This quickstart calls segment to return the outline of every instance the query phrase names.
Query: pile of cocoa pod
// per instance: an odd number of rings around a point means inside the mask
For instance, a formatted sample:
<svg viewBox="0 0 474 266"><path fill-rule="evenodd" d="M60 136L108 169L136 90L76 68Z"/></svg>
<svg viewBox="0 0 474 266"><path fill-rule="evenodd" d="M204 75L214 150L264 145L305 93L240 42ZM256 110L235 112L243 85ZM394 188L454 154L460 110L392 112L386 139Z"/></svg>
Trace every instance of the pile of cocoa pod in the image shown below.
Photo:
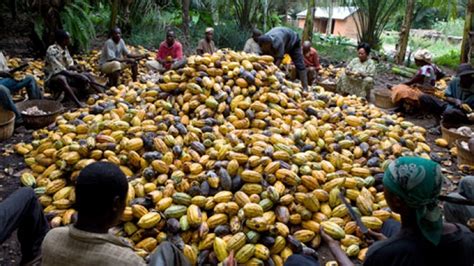
<svg viewBox="0 0 474 266"><path fill-rule="evenodd" d="M313 253L321 243L320 229L339 241L349 256L363 260L368 245L339 196L340 191L345 190L345 196L368 229L379 230L386 219L400 217L388 209L382 192L376 189L385 168L391 160L404 155L414 155L429 158L430 147L425 143L424 129L394 115L387 114L360 98L352 96L344 97L315 86L311 92L303 92L300 85L283 79L272 58L225 50L211 55L189 57L186 68L167 72L158 83L131 83L110 88L107 94L89 97L89 107L65 113L51 126L33 132L33 142L16 144L16 151L24 156L28 169L21 176L22 184L34 188L53 227L73 223L76 212L73 208L75 200L74 183L81 169L95 161L107 161L118 165L129 178L127 205L122 218L123 223L114 230L118 235L126 238L140 256L147 258L160 242L167 239L179 246L193 264L222 262L232 250L239 264L262 265L268 261L281 266L287 258L296 252Z"/></svg>

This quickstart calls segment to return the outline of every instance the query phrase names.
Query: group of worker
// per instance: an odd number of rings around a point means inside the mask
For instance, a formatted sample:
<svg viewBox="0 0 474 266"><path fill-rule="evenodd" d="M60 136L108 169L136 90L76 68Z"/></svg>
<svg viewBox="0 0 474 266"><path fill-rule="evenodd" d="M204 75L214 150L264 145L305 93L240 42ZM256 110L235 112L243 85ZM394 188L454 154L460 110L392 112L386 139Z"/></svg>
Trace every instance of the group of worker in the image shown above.
<svg viewBox="0 0 474 266"><path fill-rule="evenodd" d="M0 243L6 240L16 229L21 246L22 258L21 265L39 265L50 266L71 265L146 265L144 260L134 252L129 243L110 233L110 229L119 224L126 205L127 192L129 185L126 177L117 165L107 162L95 162L85 167L77 177L75 188L77 216L71 225L50 229L40 204L32 188L22 188L0 203ZM444 265L471 266L474 262L474 235L465 225L473 222L474 207L448 203L444 204L444 217L438 201L444 178L440 166L431 160L415 157L401 157L391 163L387 168L383 177L384 195L390 209L401 215L401 223L391 219L387 220L380 231L369 230L369 236L375 242L369 248L363 265L397 265L412 266ZM192 265L178 246L172 243L173 232L167 232L167 240L163 241L151 254L149 265L172 266ZM323 229L319 233L340 266L355 265L342 249L340 242L326 234ZM452 198L474 200L474 177L466 177L461 180L458 191L450 194ZM295 252L284 265L296 265L320 266L317 253L309 254ZM222 265L231 266L237 265L233 251Z"/></svg>
<svg viewBox="0 0 474 266"><path fill-rule="evenodd" d="M434 87L437 80L442 77L442 71L432 63L432 54L425 50L419 50L414 55L416 65L421 68L412 79L402 84L392 87L392 101L403 111L417 110L430 112L439 121L442 117L446 123L461 124L474 122L474 116L468 116L462 106L466 105L474 109L474 68L468 64L461 65L456 77L450 83L443 99L433 96ZM285 55L289 55L292 63L289 68L290 77L300 79L304 89L314 83L321 68L317 51L308 40L302 43L296 31L283 27L276 27L264 34L255 28L251 37L246 41L243 51L249 53L270 55L274 57L274 63L284 68L282 64ZM98 83L92 74L80 69L74 62L67 48L71 38L67 32L60 30L56 34L56 42L47 49L45 61L45 85L57 96L64 92L79 108L84 106L80 98L86 96L88 92L103 92L107 86ZM108 79L108 86L118 86L122 71L127 68L131 69L132 80L136 82L138 75L138 60L148 57L148 54L140 55L131 53L122 38L120 28L116 27L111 30L110 37L103 46L98 64L100 70ZM357 46L358 56L349 62L337 83L337 92L344 94L352 94L369 99L374 86L374 80L376 73L376 63L370 58L371 48L367 43L362 43ZM9 70L4 56L0 51L0 103L5 109L15 111L17 123L21 123L21 117L11 96L25 86L29 99L41 99L43 95L34 78L30 76L18 81L13 79L12 72L19 69ZM159 46L155 59L146 61L146 65L149 70L159 72L178 69L185 66L187 62L183 52L183 46L177 39L173 29L166 32L166 39ZM197 55L212 54L218 49L213 39L214 28L206 28L204 38L199 41L195 51Z"/></svg>
<svg viewBox="0 0 474 266"><path fill-rule="evenodd" d="M439 127L441 119L446 126L453 127L461 125L474 123L474 115L470 113L469 109L474 109L474 67L470 64L463 64L459 65L456 75L449 83L447 88L443 93L442 97L436 96L435 89L436 82L445 76L441 69L432 62L433 55L424 48L415 52L414 57L415 63L419 68L413 78L401 84L394 86L387 86L391 91L391 99L398 111L412 113L418 112L431 114L435 117L436 123L431 133L439 134ZM376 63L370 57L371 49L368 44L362 43L357 46L357 50L358 56L347 65L343 74L338 80L337 85L337 89L338 93L355 95L369 99L374 87L374 78L376 74Z"/></svg>
<svg viewBox="0 0 474 266"><path fill-rule="evenodd" d="M76 64L70 54L68 48L71 37L68 32L59 29L56 33L55 43L47 48L45 60L45 86L51 91L54 98L58 99L62 96L66 96L78 107L85 107L81 100L90 93L105 92L106 86L97 82L94 76ZM280 66L285 55L288 54L293 62L292 66L296 71L302 83L304 89L315 80L320 66L318 54L309 41L302 43L297 33L287 27L277 27L264 34L254 28L252 35L245 44L244 52L249 53L270 55L274 57L276 65ZM111 30L110 37L103 45L98 63L100 72L108 78L108 86L117 86L124 69L130 68L132 80L137 82L138 74L138 60L146 58L147 54L142 55L131 53L122 38L120 28L115 27ZM32 76L28 76L19 81L13 79L13 73L8 68L4 55L0 51L0 103L4 109L13 111L16 116L16 124L21 124L22 120L11 95L26 87L29 99L39 99L43 98L43 93ZM187 62L183 52L183 46L176 38L174 30L167 30L166 39L160 44L154 60L147 60L146 65L151 71L162 72L169 70L175 70L185 66ZM197 55L212 54L218 50L213 40L214 29L209 27L205 31L205 37L199 41L196 50Z"/></svg>

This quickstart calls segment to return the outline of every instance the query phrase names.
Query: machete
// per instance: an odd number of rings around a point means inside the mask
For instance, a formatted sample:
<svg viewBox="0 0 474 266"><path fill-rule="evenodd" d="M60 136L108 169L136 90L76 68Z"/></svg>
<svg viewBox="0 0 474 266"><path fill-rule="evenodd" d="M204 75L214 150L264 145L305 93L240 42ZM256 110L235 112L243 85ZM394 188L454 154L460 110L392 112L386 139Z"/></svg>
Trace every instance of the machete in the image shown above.
<svg viewBox="0 0 474 266"><path fill-rule="evenodd" d="M341 192L339 193L339 197L343 204L345 205L349 212L349 214L351 217L356 223L360 230L364 235L368 234L368 229L362 222L360 218L353 209L351 204L349 203L345 197L345 188L341 188Z"/></svg>
<svg viewBox="0 0 474 266"><path fill-rule="evenodd" d="M441 201L447 202L449 203L463 205L474 206L474 200L468 199L457 198L441 195L437 198Z"/></svg>

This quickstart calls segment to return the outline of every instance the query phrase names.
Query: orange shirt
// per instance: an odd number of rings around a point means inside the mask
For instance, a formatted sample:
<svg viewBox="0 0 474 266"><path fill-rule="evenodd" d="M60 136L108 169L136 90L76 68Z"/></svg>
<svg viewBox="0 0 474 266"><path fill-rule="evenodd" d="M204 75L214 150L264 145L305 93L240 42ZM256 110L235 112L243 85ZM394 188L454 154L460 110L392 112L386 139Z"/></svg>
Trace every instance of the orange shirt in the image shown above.
<svg viewBox="0 0 474 266"><path fill-rule="evenodd" d="M322 68L320 66L319 57L317 51L312 47L311 47L309 52L305 54L304 55L304 62L306 67L313 67L317 69L318 69Z"/></svg>

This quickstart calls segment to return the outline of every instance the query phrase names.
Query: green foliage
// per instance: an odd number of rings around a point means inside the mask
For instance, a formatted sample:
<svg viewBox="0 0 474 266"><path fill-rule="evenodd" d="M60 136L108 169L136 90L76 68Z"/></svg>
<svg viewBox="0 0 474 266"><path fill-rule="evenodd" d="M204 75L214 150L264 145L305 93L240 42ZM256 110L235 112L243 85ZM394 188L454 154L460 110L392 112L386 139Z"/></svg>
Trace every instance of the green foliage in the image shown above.
<svg viewBox="0 0 474 266"><path fill-rule="evenodd" d="M464 23L465 23L464 19L458 18L458 19L452 20L446 21L448 22L443 21L439 21L435 23L433 28L441 32L446 35L455 36L463 36Z"/></svg>
<svg viewBox="0 0 474 266"><path fill-rule="evenodd" d="M72 42L74 46L80 49L88 49L90 42L96 35L95 28L90 16L90 6L84 1L78 1L76 2L70 3L64 7L64 8L61 12L61 19L65 30L69 32L72 36Z"/></svg>
<svg viewBox="0 0 474 266"><path fill-rule="evenodd" d="M105 5L101 3L97 3L90 15L90 18L95 27L96 32L100 34L100 33L104 33L106 34L108 30L108 24L110 20L111 10L110 5Z"/></svg>
<svg viewBox="0 0 474 266"><path fill-rule="evenodd" d="M440 66L443 66L448 67L452 69L456 69L459 66L460 62L460 51L458 50L448 50L450 51L434 59L434 63Z"/></svg>
<svg viewBox="0 0 474 266"><path fill-rule="evenodd" d="M359 9L357 24L358 38L360 42L365 42L371 45L373 48L377 49L381 46L380 38L386 26L395 12L401 5L403 1L397 0L387 0L383 1L375 0L346 0L347 4L351 4Z"/></svg>
<svg viewBox="0 0 474 266"><path fill-rule="evenodd" d="M330 63L334 64L342 62L349 62L353 58L357 56L356 50L353 46L341 44L332 45L322 42L318 42L313 45L318 52L319 56L324 59L329 61Z"/></svg>
<svg viewBox="0 0 474 266"><path fill-rule="evenodd" d="M214 38L215 43L221 48L230 48L236 50L242 50L244 46L246 41L251 35L250 31L242 29L239 25L235 24L221 24L214 27L215 31Z"/></svg>

